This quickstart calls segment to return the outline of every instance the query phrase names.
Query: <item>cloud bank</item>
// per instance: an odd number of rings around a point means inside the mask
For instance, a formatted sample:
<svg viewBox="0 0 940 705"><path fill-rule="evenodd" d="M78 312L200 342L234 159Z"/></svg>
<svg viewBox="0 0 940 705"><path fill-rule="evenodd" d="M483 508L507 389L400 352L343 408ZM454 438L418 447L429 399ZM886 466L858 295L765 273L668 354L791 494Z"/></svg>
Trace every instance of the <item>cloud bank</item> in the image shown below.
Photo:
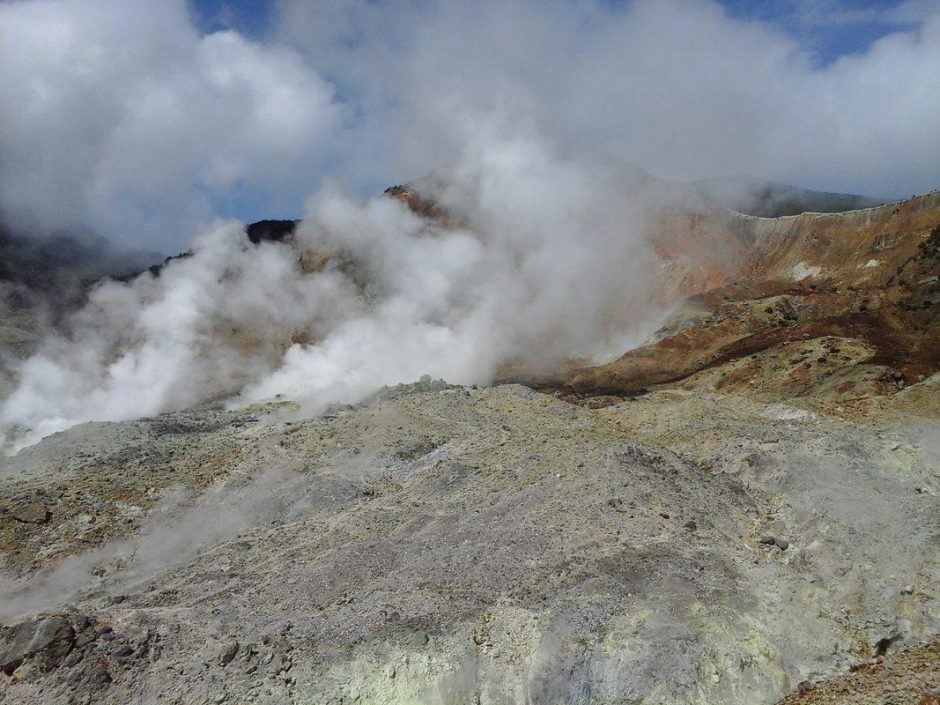
<svg viewBox="0 0 940 705"><path fill-rule="evenodd" d="M1 79L4 90L0 119L1 169L0 206L13 225L42 232L87 226L123 243L174 250L184 246L197 222L211 219L219 202L255 191L271 194L308 192L297 180L314 181L316 165L341 117L342 108L333 99L333 90L296 53L283 46L257 44L232 31L198 36L183 1L150 2L98 0L40 1L4 3L0 8Z"/></svg>
<svg viewBox="0 0 940 705"><path fill-rule="evenodd" d="M469 115L500 114L519 124L539 125L560 150L601 154L671 180L742 174L793 182L802 186L892 197L930 190L940 185L940 9L935 2L907 2L901 7L906 23L860 52L821 67L798 41L765 23L735 19L713 0L641 0L623 3L514 0L504 3L430 1L284 0L276 5L272 32L255 42L232 30L200 36L182 0L154 3L141 0L23 0L0 4L0 79L5 87L0 128L0 207L7 218L41 231L84 224L124 243L175 250L183 246L197 224L221 213L252 213L257 217L295 216L304 197L333 176L360 196L459 160L468 146L450 126ZM846 12L834 12L833 21L846 22Z"/></svg>
<svg viewBox="0 0 940 705"><path fill-rule="evenodd" d="M389 122L400 129L398 159L417 171L428 168L455 148L443 138L429 139L442 115L455 115L465 106L524 106L525 115L549 125L556 138L579 150L593 150L638 165L665 179L693 179L734 173L766 177L829 190L849 190L889 196L933 189L940 183L940 137L934 127L940 117L940 101L934 97L940 87L940 7L925 8L913 30L895 32L874 43L865 54L847 56L823 68L796 41L768 25L731 19L719 3L687 0L611 4L583 2L433 3L389 13L388 5L365 2L310 3L285 0L282 36L337 82L368 98L370 106L388 106ZM375 71L374 57L380 57L384 71Z"/></svg>

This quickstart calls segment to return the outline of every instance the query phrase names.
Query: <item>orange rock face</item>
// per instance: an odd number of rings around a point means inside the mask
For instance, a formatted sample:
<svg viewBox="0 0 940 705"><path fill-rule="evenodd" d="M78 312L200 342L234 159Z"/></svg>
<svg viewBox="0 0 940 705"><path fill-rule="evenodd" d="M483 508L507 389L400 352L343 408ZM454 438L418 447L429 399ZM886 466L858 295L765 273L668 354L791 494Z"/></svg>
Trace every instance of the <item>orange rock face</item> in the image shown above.
<svg viewBox="0 0 940 705"><path fill-rule="evenodd" d="M886 206L837 214L809 214L771 219L716 212L697 215L667 214L654 246L665 263L655 295L657 302L677 304L691 295L700 312L684 320L682 307L651 344L631 351L607 365L576 370L561 380L561 387L572 395L634 394L656 385L675 383L718 390L761 389L788 396L812 397L833 405L863 397L892 395L933 375L940 367L940 192Z"/></svg>

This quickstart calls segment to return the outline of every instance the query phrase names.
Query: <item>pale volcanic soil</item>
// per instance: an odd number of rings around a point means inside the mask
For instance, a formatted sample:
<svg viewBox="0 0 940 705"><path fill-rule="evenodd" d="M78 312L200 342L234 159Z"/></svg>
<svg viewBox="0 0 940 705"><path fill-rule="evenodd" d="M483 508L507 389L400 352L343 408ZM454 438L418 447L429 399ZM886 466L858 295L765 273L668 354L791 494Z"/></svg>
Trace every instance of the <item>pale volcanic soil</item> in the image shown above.
<svg viewBox="0 0 940 705"><path fill-rule="evenodd" d="M593 408L519 385L467 388L423 381L311 420L294 419L288 402L233 411L207 408L126 423L86 424L49 438L6 461L1 481L3 565L0 700L7 703L773 703L793 692L788 702L929 703L940 685L936 655L940 468L936 416L906 412L886 403L863 415L834 415L765 395L665 388ZM825 699L826 687L803 683L906 658L920 667L877 682L893 695Z"/></svg>

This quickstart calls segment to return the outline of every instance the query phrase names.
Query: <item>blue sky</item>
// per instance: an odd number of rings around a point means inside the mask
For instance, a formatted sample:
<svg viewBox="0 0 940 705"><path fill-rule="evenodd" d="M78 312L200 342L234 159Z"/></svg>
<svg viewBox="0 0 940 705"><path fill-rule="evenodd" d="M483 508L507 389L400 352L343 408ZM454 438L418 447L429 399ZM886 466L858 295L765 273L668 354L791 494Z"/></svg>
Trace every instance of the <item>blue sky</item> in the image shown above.
<svg viewBox="0 0 940 705"><path fill-rule="evenodd" d="M719 0L732 16L742 19L766 22L783 30L796 39L825 66L843 55L862 52L878 39L892 32L913 26L910 15L899 10L903 3L897 0L775 0L768 2L749 0Z"/></svg>
<svg viewBox="0 0 940 705"><path fill-rule="evenodd" d="M270 28L275 3L268 0L190 0L190 4L196 16L196 24L204 33L226 29L234 29L252 37L257 37L266 33Z"/></svg>
<svg viewBox="0 0 940 705"><path fill-rule="evenodd" d="M890 33L913 25L908 16L896 11L903 4L900 0L719 0L732 17L768 23L784 31L796 39L825 66L843 55L864 51L874 41ZM198 25L204 33L224 29L235 29L249 36L261 37L271 29L277 3L270 0L190 0ZM612 4L620 4L623 0L610 0Z"/></svg>

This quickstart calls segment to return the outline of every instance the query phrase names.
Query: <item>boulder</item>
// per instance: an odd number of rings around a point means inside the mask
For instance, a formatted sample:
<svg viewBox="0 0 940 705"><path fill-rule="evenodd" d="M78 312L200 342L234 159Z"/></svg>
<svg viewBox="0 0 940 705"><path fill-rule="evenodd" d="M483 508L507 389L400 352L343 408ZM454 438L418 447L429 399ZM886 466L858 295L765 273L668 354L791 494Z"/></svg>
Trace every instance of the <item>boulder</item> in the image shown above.
<svg viewBox="0 0 940 705"><path fill-rule="evenodd" d="M75 632L67 619L62 616L49 616L31 620L0 630L0 670L10 676L27 659L34 658L41 670L48 670L56 665L67 656L74 646Z"/></svg>

